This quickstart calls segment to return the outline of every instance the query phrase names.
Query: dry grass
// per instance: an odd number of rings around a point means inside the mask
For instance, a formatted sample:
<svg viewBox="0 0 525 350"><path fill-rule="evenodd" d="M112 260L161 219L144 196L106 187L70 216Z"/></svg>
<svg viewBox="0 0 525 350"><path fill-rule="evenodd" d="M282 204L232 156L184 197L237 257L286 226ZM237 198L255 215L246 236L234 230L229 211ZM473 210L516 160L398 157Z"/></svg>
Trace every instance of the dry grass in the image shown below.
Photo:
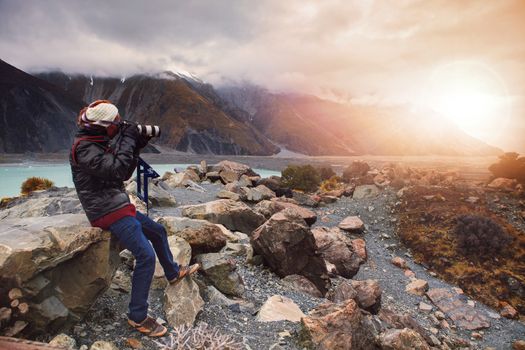
<svg viewBox="0 0 525 350"><path fill-rule="evenodd" d="M444 279L458 285L470 296L496 308L504 301L515 307L521 314L525 314L525 302L523 295L525 284L525 236L519 228L515 227L504 218L491 211L486 200L482 197L476 205L465 202L465 198L476 194L467 189L461 189L438 187L416 187L406 192L397 211L399 218L398 234L402 240L413 252L416 261L427 265ZM458 247L458 240L454 233L457 217L463 215L478 215L492 220L502 227L513 238L513 244L509 249L493 250L489 256L482 259L465 256ZM435 196L430 199L424 196Z"/></svg>
<svg viewBox="0 0 525 350"><path fill-rule="evenodd" d="M54 185L54 183L48 179L36 177L30 177L23 182L21 186L21 192L24 196L34 191L40 190L44 190L48 189Z"/></svg>
<svg viewBox="0 0 525 350"><path fill-rule="evenodd" d="M160 350L240 350L244 348L241 344L235 341L231 336L222 334L218 330L211 327L208 324L201 322L194 327L190 325L182 325L176 328L172 331L167 339L161 342L155 341Z"/></svg>

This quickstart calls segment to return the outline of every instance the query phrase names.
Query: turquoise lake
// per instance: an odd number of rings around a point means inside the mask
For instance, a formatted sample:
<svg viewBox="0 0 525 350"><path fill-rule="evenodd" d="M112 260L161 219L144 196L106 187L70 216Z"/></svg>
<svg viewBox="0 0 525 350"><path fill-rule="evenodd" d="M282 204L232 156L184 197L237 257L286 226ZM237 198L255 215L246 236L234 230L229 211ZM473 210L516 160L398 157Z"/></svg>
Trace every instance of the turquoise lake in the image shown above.
<svg viewBox="0 0 525 350"><path fill-rule="evenodd" d="M20 165L16 165L0 166L0 198L19 195L21 185L24 180L33 176L46 178L54 182L55 186L60 187L74 187L71 176L71 172L69 164L60 164L52 165L48 164L42 165L36 164ZM167 171L171 171L175 168L180 171L193 164L153 164L152 166L161 176ZM280 176L280 172L276 171L261 169L253 169L263 177L268 177L274 175Z"/></svg>

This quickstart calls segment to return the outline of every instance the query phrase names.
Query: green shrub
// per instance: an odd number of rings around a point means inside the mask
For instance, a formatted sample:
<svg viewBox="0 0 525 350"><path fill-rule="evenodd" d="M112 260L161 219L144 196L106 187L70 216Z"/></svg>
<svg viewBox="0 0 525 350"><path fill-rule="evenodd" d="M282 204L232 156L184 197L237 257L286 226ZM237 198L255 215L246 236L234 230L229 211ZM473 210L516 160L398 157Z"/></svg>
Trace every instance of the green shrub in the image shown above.
<svg viewBox="0 0 525 350"><path fill-rule="evenodd" d="M26 195L34 191L40 190L44 190L48 189L54 185L54 183L48 179L36 177L32 177L27 179L22 183L21 188L21 193L25 195Z"/></svg>
<svg viewBox="0 0 525 350"><path fill-rule="evenodd" d="M329 166L321 166L317 168L321 181L324 181L329 179L336 175L336 174L333 169Z"/></svg>
<svg viewBox="0 0 525 350"><path fill-rule="evenodd" d="M454 231L458 244L457 248L463 255L475 258L483 258L498 255L512 242L512 237L506 233L503 227L502 227L490 218L474 215L463 215L458 217Z"/></svg>
<svg viewBox="0 0 525 350"><path fill-rule="evenodd" d="M344 181L349 182L353 179L361 177L366 175L370 169L370 167L366 162L360 161L353 161L351 165L344 169L342 177Z"/></svg>
<svg viewBox="0 0 525 350"><path fill-rule="evenodd" d="M496 178L501 177L506 178L515 179L521 183L525 183L525 157L519 157L519 154L515 152L509 152L504 154L499 157L499 162L491 165L489 169Z"/></svg>
<svg viewBox="0 0 525 350"><path fill-rule="evenodd" d="M308 192L314 192L318 187L320 183L320 176L317 170L313 166L309 165L305 165L301 166L297 165L290 165L282 171L282 182L283 186L291 188Z"/></svg>

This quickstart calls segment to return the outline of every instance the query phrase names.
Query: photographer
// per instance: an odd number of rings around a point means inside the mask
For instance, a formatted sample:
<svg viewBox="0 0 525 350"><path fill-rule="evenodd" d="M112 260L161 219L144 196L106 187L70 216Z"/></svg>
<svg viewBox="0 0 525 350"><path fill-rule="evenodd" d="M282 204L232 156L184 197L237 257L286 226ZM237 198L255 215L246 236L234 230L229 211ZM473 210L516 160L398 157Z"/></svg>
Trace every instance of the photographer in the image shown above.
<svg viewBox="0 0 525 350"><path fill-rule="evenodd" d="M92 226L99 227L110 231L135 257L136 265L133 275L131 297L129 305L128 323L138 331L152 337L162 336L168 331L165 327L156 322L155 318L147 315L149 291L156 264L155 253L164 271L169 283L175 283L198 270L199 265L179 266L174 260L168 244L166 231L163 226L153 221L145 215L137 211L125 191L124 182L132 176L137 165L140 150L147 145L149 138L142 135L136 125L121 123L117 107L107 100L97 100L80 111L77 122L79 127L71 150L70 161L73 179L79 199Z"/></svg>

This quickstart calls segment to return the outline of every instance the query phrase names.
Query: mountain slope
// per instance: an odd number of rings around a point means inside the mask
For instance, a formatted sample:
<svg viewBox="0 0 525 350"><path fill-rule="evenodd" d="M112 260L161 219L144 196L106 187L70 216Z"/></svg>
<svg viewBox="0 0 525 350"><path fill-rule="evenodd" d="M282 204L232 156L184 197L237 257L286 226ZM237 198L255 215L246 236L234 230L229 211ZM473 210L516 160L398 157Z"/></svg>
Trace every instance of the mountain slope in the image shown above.
<svg viewBox="0 0 525 350"><path fill-rule="evenodd" d="M290 150L316 156L327 155L355 155L364 154L387 155L492 155L501 153L500 149L488 145L483 142L468 135L451 122L445 119L428 112L412 112L408 107L351 106L320 99L314 96L291 94L274 94L255 86L226 86L217 90L219 94L229 105L231 110L237 108L244 111L247 119L270 139Z"/></svg>
<svg viewBox="0 0 525 350"><path fill-rule="evenodd" d="M76 126L75 122L76 116L82 105L82 102L67 94L62 90L47 82L32 76L0 60L0 152L11 153L38 152L54 152L70 148Z"/></svg>
<svg viewBox="0 0 525 350"><path fill-rule="evenodd" d="M203 154L225 154L268 155L276 153L279 149L248 123L233 117L221 109L220 98L215 94L212 85L202 84L199 89L206 89L206 94L202 94L186 79L169 71L154 76L136 75L126 79L89 77L80 75L68 76L62 73L46 73L37 75L58 86L87 103L97 99L108 99L117 105L122 116L126 119L142 123L161 125L162 133L158 143L181 151Z"/></svg>

